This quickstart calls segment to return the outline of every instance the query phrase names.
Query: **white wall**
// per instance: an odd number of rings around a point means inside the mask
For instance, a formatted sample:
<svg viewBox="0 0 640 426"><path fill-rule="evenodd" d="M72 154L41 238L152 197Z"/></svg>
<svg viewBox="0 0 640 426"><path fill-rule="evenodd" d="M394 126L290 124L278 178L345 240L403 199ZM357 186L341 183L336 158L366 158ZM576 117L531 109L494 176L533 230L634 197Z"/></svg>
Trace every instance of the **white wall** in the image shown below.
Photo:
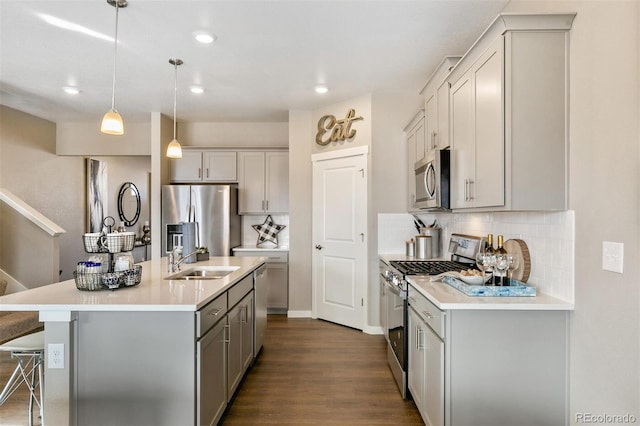
<svg viewBox="0 0 640 426"><path fill-rule="evenodd" d="M511 12L578 12L571 31L570 72L570 207L575 213L575 311L571 314L570 335L570 421L578 425L577 413L634 415L640 422L640 284L639 208L640 110L640 35L640 3L635 1L526 1L512 0L504 10ZM602 270L602 241L624 242L624 274L618 274Z"/></svg>
<svg viewBox="0 0 640 426"><path fill-rule="evenodd" d="M250 123L246 122L236 123L221 123L197 122L195 123L178 123L178 138L184 145L191 146L243 147L263 146L278 147L286 147L288 144L288 123L273 122L257 123Z"/></svg>
<svg viewBox="0 0 640 426"><path fill-rule="evenodd" d="M108 156L150 156L150 122L140 122L136 123L125 121L124 125L125 133L120 136L108 135L100 132L100 121L98 117L96 122L65 122L56 124L56 144L55 151L57 155L93 156L97 155Z"/></svg>

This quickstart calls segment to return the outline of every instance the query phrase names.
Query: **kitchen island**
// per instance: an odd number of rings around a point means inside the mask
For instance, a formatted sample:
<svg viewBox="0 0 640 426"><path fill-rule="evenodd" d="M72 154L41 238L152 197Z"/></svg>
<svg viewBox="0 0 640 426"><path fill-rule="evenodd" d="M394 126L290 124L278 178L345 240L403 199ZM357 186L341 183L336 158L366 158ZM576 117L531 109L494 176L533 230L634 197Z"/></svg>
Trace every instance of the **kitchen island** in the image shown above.
<svg viewBox="0 0 640 426"><path fill-rule="evenodd" d="M6 296L0 298L0 311L39 311L40 321L45 322L45 383L44 424L152 424L157 425L210 424L218 421L253 358L254 292L254 271L260 270L266 259L251 257L221 257L182 266L183 271L193 268L231 271L228 275L214 279L190 280L165 279L169 276L166 258L142 262L142 278L140 284L111 291L79 291L73 279ZM51 365L50 344L62 345L61 364Z"/></svg>

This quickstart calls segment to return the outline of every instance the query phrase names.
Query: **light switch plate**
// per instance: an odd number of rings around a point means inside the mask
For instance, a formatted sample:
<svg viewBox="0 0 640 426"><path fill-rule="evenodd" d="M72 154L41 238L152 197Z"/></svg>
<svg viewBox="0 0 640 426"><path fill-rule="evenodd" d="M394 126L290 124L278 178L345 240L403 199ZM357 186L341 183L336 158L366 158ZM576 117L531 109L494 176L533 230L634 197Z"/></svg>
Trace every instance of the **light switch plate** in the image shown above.
<svg viewBox="0 0 640 426"><path fill-rule="evenodd" d="M602 250L602 269L608 271L614 272L622 274L623 272L624 244L622 243L603 241Z"/></svg>

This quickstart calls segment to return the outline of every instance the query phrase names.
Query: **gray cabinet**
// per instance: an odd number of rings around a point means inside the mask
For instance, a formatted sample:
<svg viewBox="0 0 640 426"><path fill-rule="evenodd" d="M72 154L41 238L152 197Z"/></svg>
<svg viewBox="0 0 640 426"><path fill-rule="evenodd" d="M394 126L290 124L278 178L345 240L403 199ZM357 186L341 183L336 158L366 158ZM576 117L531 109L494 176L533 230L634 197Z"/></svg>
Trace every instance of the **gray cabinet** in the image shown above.
<svg viewBox="0 0 640 426"><path fill-rule="evenodd" d="M171 182L181 183L208 182L237 182L237 152L226 150L197 150L184 148L182 159L170 159L170 178Z"/></svg>
<svg viewBox="0 0 640 426"><path fill-rule="evenodd" d="M226 321L220 321L199 340L196 345L197 355L197 398L199 402L197 406L197 425L209 425L216 424L226 409L227 401L226 343Z"/></svg>
<svg viewBox="0 0 640 426"><path fill-rule="evenodd" d="M568 100L569 32L575 14L501 14L458 63L447 78L451 85L450 98L449 137L451 144L451 209L477 209L497 211L566 210L568 201Z"/></svg>
<svg viewBox="0 0 640 426"><path fill-rule="evenodd" d="M264 281L267 287L267 312L273 314L280 314L287 313L288 309L288 252L280 250L271 250L265 249L247 250L243 249L241 250L233 250L234 256L267 257L266 266L267 264L267 273Z"/></svg>
<svg viewBox="0 0 640 426"><path fill-rule="evenodd" d="M441 62L431 76L420 93L424 95L425 101L425 153L435 149L445 149L450 146L449 137L449 91L450 83L446 81L446 77L459 60L460 56L446 56Z"/></svg>
<svg viewBox="0 0 640 426"><path fill-rule="evenodd" d="M243 151L238 154L239 214L287 213L289 208L289 187L288 166L289 156L287 151Z"/></svg>
<svg viewBox="0 0 640 426"><path fill-rule="evenodd" d="M254 317L253 308L253 288L254 284L252 275L245 277L245 278L228 292L229 306L232 306L227 315L228 336L227 359L227 397L230 402L245 373L253 360L254 353L253 350L253 321Z"/></svg>
<svg viewBox="0 0 640 426"><path fill-rule="evenodd" d="M417 291L413 285L409 285L408 301L411 308L409 314L410 331L409 338L409 387L425 423L429 425L483 425L508 426L516 424L533 424L554 425L565 424L568 417L567 393L568 312L535 310L473 310L460 309L440 310Z"/></svg>
<svg viewBox="0 0 640 426"><path fill-rule="evenodd" d="M415 210L416 194L416 185L414 171L416 162L424 157L425 153L425 120L424 109L420 109L404 128L407 146L407 165L409 190L408 188L409 211Z"/></svg>
<svg viewBox="0 0 640 426"><path fill-rule="evenodd" d="M412 291L409 300L408 325L409 329L408 342L408 386L415 403L426 424L432 426L444 426L444 398L445 380L444 376L445 368L444 362L445 344L440 333L443 329L444 315L423 296Z"/></svg>

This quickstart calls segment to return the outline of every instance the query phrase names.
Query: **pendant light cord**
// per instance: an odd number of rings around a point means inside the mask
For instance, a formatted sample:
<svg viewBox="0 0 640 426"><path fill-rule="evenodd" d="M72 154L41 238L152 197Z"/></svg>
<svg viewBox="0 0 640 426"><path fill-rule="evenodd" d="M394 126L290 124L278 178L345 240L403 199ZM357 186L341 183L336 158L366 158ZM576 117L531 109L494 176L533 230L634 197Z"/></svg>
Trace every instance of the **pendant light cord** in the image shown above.
<svg viewBox="0 0 640 426"><path fill-rule="evenodd" d="M118 13L119 7L118 0L116 0L115 3L116 12L115 31L114 53L113 70L112 96L112 110L116 111L115 110L115 98L116 78L116 74L117 66L116 68L117 58L117 54L118 32Z"/></svg>
<svg viewBox="0 0 640 426"><path fill-rule="evenodd" d="M175 71L174 76L174 97L173 118L174 118L173 123L173 140L176 140L176 121L177 99L177 78L178 60L173 60L175 61L174 66Z"/></svg>

